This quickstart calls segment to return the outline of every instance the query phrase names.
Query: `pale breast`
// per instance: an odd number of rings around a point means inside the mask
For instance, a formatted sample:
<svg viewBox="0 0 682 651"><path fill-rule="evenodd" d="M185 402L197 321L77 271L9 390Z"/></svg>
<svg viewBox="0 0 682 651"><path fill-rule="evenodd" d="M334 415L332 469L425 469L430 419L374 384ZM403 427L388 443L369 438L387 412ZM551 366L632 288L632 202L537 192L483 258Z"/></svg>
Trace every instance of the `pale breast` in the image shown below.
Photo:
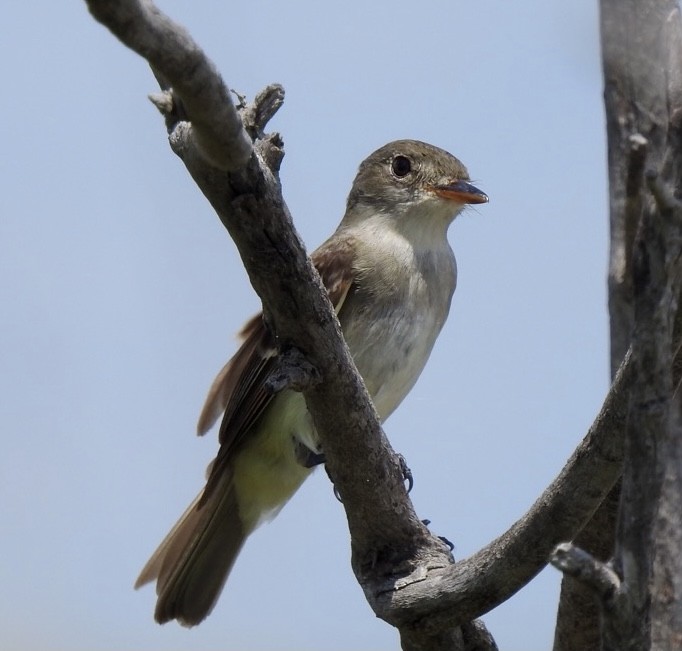
<svg viewBox="0 0 682 651"><path fill-rule="evenodd" d="M417 256L400 256L386 274L366 273L360 276L340 315L344 335L359 371L363 378L381 418L385 419L394 411L416 382L424 367L447 316L456 281L455 260L449 247L446 243L443 248Z"/></svg>

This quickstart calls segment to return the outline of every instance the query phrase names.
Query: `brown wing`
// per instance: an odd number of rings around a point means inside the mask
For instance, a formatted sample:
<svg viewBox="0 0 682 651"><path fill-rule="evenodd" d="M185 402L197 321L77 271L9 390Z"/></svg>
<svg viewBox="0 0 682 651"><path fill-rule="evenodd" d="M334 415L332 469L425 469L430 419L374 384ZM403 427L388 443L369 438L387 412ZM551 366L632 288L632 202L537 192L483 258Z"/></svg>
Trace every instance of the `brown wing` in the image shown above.
<svg viewBox="0 0 682 651"><path fill-rule="evenodd" d="M249 388L255 388L263 384L257 381L264 371L269 370L277 351L274 346L272 338L264 325L261 313L250 319L238 334L243 342L237 352L220 371L209 390L206 400L198 421L197 430L200 435L205 434L214 424L221 414L225 413L222 429L226 422L231 420L238 411L237 407L244 406L244 416L255 413L257 405L264 406L265 395L251 395L249 400ZM220 443L224 442L221 434Z"/></svg>
<svg viewBox="0 0 682 651"><path fill-rule="evenodd" d="M354 249L350 238L337 235L322 245L311 255L311 259L321 277L322 281L328 292L330 300L338 316L355 279L354 260Z"/></svg>
<svg viewBox="0 0 682 651"><path fill-rule="evenodd" d="M240 332L243 342L238 351L220 372L212 384L198 422L198 430L201 435L213 426L220 414L224 412L219 434L220 450L209 470L209 478L204 495L209 494L216 477L220 475L231 458L234 450L245 437L266 408L274 396L265 387L265 382L272 371L276 360L277 350L260 314L252 318ZM337 237L332 241L328 241L315 251L311 257L328 291L331 302L339 313L353 282L353 249L349 239Z"/></svg>

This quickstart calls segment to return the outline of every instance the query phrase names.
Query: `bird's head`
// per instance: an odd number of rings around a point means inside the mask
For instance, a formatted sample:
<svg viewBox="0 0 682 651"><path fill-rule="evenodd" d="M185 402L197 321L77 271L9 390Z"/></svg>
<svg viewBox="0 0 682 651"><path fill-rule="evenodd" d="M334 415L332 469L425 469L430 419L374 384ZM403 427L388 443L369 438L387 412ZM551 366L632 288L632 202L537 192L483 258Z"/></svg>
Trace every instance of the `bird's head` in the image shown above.
<svg viewBox="0 0 682 651"><path fill-rule="evenodd" d="M443 149L416 140L398 140L381 147L361 163L348 198L346 218L353 221L364 218L369 214L383 214L397 220L421 221L426 228L426 220L443 223L446 227L467 204L480 204L488 201L487 195L470 183L466 167L455 157Z"/></svg>

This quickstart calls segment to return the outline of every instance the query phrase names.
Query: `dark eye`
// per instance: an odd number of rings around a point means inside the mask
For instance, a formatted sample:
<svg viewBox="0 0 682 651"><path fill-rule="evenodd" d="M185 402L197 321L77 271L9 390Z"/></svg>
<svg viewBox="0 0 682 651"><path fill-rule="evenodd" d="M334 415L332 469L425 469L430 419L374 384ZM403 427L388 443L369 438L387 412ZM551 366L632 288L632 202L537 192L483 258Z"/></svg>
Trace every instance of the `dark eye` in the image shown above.
<svg viewBox="0 0 682 651"><path fill-rule="evenodd" d="M400 178L404 177L409 174L412 168L411 161L406 157L401 155L397 155L393 160L391 166L392 171L394 175Z"/></svg>

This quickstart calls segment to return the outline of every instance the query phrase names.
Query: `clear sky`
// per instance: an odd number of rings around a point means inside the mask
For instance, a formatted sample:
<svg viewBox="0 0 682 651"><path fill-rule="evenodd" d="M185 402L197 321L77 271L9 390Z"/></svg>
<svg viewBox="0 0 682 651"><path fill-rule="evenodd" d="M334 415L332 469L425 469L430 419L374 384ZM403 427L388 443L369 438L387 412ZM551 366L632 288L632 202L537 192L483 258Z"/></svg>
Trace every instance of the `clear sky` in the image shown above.
<svg viewBox="0 0 682 651"><path fill-rule="evenodd" d="M162 119L145 97L157 88L146 63L124 47L90 17L83 2L9 1L2 10L0 71L3 81L0 175L0 521L0 647L5 651L204 649L233 651L386 650L398 647L396 632L373 616L351 572L346 521L324 472L318 472L274 521L251 537L212 616L197 629L153 623L154 589L132 590L132 584L148 556L202 485L205 466L216 450L215 432L200 440L194 434L196 418L214 374L235 350L234 332L259 306L230 239L168 145ZM465 558L497 536L522 515L562 466L598 411L608 385L606 156L596 1L361 2L163 1L159 5L191 30L232 87L251 97L268 82L282 82L287 99L272 125L286 140L281 180L296 224L311 249L331 233L344 211L344 201L359 162L377 147L396 138L424 139L459 156L491 203L461 215L449 230L459 267L459 283L448 322L420 382L384 428L415 474L414 504L436 533L454 541L456 557ZM560 575L551 568L484 620L505 651L543 651L551 646Z"/></svg>

